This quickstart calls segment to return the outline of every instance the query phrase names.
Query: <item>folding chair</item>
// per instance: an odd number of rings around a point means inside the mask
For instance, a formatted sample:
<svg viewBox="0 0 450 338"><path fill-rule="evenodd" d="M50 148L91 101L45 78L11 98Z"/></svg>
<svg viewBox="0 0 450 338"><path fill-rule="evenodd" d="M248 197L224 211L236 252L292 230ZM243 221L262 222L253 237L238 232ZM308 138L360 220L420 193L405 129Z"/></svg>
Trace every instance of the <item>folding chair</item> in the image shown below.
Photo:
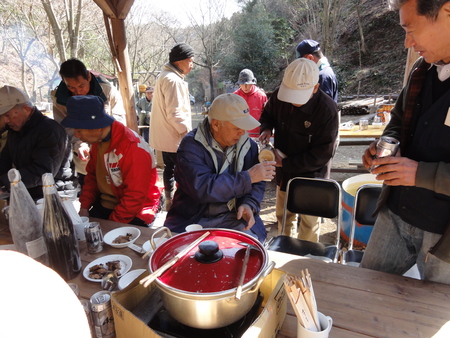
<svg viewBox="0 0 450 338"><path fill-rule="evenodd" d="M313 257L318 256L327 258L323 260L331 262L337 262L339 251L340 233L342 214L342 193L341 186L336 181L329 179L296 177L290 180L287 185L285 202L282 223L282 234L284 233L287 210L293 213L329 218L337 218L336 225L336 240L335 244L327 246L325 244L307 241L283 235L276 236L268 246L269 250L277 251L296 255Z"/></svg>
<svg viewBox="0 0 450 338"><path fill-rule="evenodd" d="M381 192L381 185L375 184L366 184L359 187L355 195L351 226L350 230L348 251L343 253L342 264L355 263L351 265L357 265L361 262L364 252L359 250L354 250L353 245L357 223L361 225L370 226L374 225L377 217L372 215L376 209L377 201Z"/></svg>

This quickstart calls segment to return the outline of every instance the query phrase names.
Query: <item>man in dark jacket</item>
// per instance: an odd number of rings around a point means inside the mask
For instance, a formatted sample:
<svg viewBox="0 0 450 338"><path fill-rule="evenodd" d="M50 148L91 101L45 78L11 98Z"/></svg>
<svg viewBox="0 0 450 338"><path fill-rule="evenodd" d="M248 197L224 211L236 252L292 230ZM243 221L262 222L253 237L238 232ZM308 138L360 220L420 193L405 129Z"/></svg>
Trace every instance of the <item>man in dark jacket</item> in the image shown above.
<svg viewBox="0 0 450 338"><path fill-rule="evenodd" d="M287 182L293 177L324 178L329 178L331 162L335 147L339 126L338 110L335 102L319 88L319 71L316 64L312 61L304 58L299 58L292 62L286 69L281 86L274 91L266 105L260 118L261 128L260 140L264 143L269 141L274 129L274 141L276 160L276 174L277 190L276 213L278 221L278 230L281 234L281 228ZM317 217L301 215L300 228L298 238L311 241L318 241L320 230ZM293 237L297 237L297 214L288 213L284 234Z"/></svg>
<svg viewBox="0 0 450 338"><path fill-rule="evenodd" d="M250 139L246 130L251 130L259 125L258 121L251 116L246 101L241 97L235 94L222 94L213 101L207 118L199 126L184 137L177 151L177 163L175 169L175 177L177 186L172 205L166 217L165 226L176 232L184 232L186 226L195 223L210 228L226 228L244 231L264 242L267 235L264 225L259 215L260 205L264 194L265 184L264 180L271 180L275 173L274 162L258 163L258 148L255 142Z"/></svg>
<svg viewBox="0 0 450 338"><path fill-rule="evenodd" d="M69 160L71 149L67 134L62 126L55 121L43 115L31 102L26 93L16 87L5 86L0 89L0 118L6 123L8 131L6 144L0 155L0 180L1 190L9 191L10 184L7 174L11 168L16 168L20 173L23 182L30 193L31 197L36 200L42 197L42 174L47 173L53 173L58 190L73 190L71 179L72 173Z"/></svg>

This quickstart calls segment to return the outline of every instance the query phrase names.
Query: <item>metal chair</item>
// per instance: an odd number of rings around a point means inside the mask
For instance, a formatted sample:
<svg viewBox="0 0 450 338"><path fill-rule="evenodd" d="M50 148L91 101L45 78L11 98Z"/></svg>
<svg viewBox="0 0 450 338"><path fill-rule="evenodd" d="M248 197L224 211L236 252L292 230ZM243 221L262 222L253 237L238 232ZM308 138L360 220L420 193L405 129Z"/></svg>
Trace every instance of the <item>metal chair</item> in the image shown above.
<svg viewBox="0 0 450 338"><path fill-rule="evenodd" d="M354 263L352 265L357 265L361 262L364 252L360 250L354 250L353 246L355 231L357 224L368 226L374 226L377 217L372 215L376 209L377 201L381 192L381 185L375 184L366 184L359 187L355 195L352 217L352 221L350 230L348 251L343 253L342 258L342 264Z"/></svg>
<svg viewBox="0 0 450 338"><path fill-rule="evenodd" d="M307 241L283 235L276 236L268 246L269 250L277 251L302 256L310 256L314 258L326 258L322 260L333 262L337 262L339 251L340 233L342 214L342 193L341 186L336 181L329 179L296 177L290 180L287 185L286 194L282 224L282 234L284 233L286 218L286 211L288 210L293 213L329 218L337 218L336 225L336 240L335 244L327 246L325 244Z"/></svg>

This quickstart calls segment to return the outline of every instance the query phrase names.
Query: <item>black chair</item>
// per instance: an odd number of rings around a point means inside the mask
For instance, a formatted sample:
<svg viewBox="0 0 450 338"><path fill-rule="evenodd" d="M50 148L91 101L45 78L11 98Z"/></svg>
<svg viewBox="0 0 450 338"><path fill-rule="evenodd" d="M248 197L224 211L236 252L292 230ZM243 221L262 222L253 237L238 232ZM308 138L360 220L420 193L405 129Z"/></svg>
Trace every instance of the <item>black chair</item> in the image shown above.
<svg viewBox="0 0 450 338"><path fill-rule="evenodd" d="M355 231L357 224L368 226L374 226L377 216L372 215L376 209L377 201L381 192L381 185L377 184L366 184L359 187L355 195L352 217L352 221L350 230L348 251L343 253L342 258L342 263L344 264L353 263L353 265L357 265L361 262L364 252L360 250L354 250L353 246Z"/></svg>
<svg viewBox="0 0 450 338"><path fill-rule="evenodd" d="M332 245L307 241L283 235L276 236L266 247L270 250L303 256L310 256L314 258L324 258L323 260L331 262L337 262L339 251L340 233L342 214L342 193L341 186L335 181L330 179L312 178L304 178L298 177L290 180L287 185L286 194L282 224L282 234L284 233L286 218L286 211L288 210L293 213L303 214L308 215L327 218L336 218L336 242Z"/></svg>

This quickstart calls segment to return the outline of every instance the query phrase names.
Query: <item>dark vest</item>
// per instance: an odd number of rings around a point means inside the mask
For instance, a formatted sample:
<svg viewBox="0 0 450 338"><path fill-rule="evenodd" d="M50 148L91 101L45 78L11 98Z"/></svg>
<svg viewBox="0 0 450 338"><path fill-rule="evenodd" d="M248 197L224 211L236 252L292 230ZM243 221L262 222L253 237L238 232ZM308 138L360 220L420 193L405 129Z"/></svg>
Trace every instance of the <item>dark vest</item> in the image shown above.
<svg viewBox="0 0 450 338"><path fill-rule="evenodd" d="M404 150L402 155L416 161L429 162L441 162L450 163L450 126L445 125L445 120L450 111L450 78L441 83L437 78L436 68L432 67L428 74L413 115L413 126L414 133L411 144ZM390 210L399 216L404 221L415 227L434 233L442 234L450 221L450 197L424 188L400 186L391 188L387 204Z"/></svg>

